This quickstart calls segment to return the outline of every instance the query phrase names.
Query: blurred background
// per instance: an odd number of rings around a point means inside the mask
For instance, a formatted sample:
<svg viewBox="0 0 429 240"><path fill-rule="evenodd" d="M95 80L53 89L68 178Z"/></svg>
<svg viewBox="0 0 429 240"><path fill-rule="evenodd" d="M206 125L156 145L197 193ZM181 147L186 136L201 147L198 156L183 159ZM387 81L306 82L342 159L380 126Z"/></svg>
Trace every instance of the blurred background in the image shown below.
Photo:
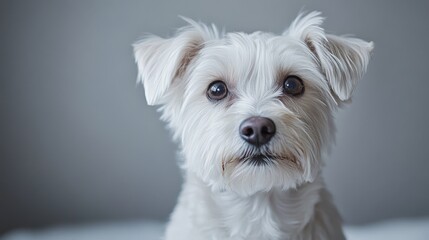
<svg viewBox="0 0 429 240"><path fill-rule="evenodd" d="M2 0L0 7L0 234L19 228L37 228L55 225L140 219L154 219L165 221L175 204L182 180L175 158L177 146L173 143L155 108L146 105L142 86L136 84L136 70L131 45L147 32L166 37L171 36L175 29L185 24L178 14L208 23L214 23L228 31L252 32L258 30L281 33L302 9L322 11L326 19L324 26L329 34L350 34L375 42L375 50L366 75L355 92L352 104L338 111L336 118L338 128L336 145L324 171L328 186L344 219L347 224L365 224L387 219L429 216L429 126L429 94L428 65L429 1L379 0L343 1L339 0L261 1L254 0L120 1L101 0L75 1L40 1Z"/></svg>

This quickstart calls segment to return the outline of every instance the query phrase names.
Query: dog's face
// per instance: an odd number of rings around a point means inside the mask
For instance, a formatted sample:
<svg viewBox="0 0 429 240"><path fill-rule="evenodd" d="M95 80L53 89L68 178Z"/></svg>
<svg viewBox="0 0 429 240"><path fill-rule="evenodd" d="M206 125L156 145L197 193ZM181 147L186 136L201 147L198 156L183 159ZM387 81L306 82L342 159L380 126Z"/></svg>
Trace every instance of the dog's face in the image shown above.
<svg viewBox="0 0 429 240"><path fill-rule="evenodd" d="M284 34L279 36L258 32L250 34L239 33L219 34L216 29L190 21L191 25L179 31L176 37L169 39L150 37L135 44L136 61L139 68L139 78L143 81L149 105L162 104L163 119L168 122L181 146L184 157L183 168L194 173L213 188L231 190L242 195L249 195L259 191L267 191L275 187L286 189L313 180L319 172L322 158L333 139L333 122L332 113L338 105L349 99L356 82L366 70L372 44L356 39L326 35L320 25L323 20L316 11L305 16L298 17Z"/></svg>

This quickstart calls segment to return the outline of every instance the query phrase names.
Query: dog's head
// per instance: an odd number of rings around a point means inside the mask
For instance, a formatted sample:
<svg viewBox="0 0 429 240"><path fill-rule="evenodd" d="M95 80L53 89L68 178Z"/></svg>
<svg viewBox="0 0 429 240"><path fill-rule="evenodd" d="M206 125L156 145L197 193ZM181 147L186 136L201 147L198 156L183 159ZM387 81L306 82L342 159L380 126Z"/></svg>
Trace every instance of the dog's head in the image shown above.
<svg viewBox="0 0 429 240"><path fill-rule="evenodd" d="M184 157L183 168L194 173L215 189L224 188L246 195L276 187L287 189L312 180L316 177L322 164L321 160L333 139L334 130L332 112L342 103L349 100L357 81L366 70L373 44L355 38L341 37L325 34L321 26L323 19L317 11L306 15L300 15L282 35L258 32L250 34L240 33L219 33L216 28L188 20L190 25L179 30L175 37L167 39L151 36L136 43L134 48L139 74L138 80L143 82L148 105L161 105L162 117L168 123L181 146Z"/></svg>

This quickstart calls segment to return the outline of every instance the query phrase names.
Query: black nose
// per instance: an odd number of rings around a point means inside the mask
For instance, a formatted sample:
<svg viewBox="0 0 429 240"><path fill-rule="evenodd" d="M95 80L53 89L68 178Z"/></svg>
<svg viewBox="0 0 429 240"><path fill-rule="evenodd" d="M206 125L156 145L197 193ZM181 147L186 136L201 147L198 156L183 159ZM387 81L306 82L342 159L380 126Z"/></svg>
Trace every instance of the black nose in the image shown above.
<svg viewBox="0 0 429 240"><path fill-rule="evenodd" d="M269 142L276 132L276 128L274 123L271 119L263 117L251 117L241 122L239 129L240 135L244 140L253 145L258 147L263 145Z"/></svg>

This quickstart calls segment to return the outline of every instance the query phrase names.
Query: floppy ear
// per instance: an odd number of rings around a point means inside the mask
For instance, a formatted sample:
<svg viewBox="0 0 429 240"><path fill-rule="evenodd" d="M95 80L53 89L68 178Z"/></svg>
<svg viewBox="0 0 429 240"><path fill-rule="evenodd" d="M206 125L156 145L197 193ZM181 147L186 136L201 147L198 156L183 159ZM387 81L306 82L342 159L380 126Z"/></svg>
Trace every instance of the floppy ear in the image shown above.
<svg viewBox="0 0 429 240"><path fill-rule="evenodd" d="M304 16L301 13L285 33L298 38L306 44L314 54L332 90L341 101L346 101L350 98L357 82L366 71L367 65L369 61L371 52L373 49L373 43L355 38L343 37L325 34L321 26L324 19L320 16L320 12L312 12Z"/></svg>
<svg viewBox="0 0 429 240"><path fill-rule="evenodd" d="M143 82L146 98L148 105L155 105L163 103L165 95L173 80L182 76L188 65L202 47L204 40L211 33L205 25L200 24L188 19L184 19L192 25L179 30L174 38L165 39L155 36L149 36L139 41L133 45L135 58L138 68L138 81Z"/></svg>

